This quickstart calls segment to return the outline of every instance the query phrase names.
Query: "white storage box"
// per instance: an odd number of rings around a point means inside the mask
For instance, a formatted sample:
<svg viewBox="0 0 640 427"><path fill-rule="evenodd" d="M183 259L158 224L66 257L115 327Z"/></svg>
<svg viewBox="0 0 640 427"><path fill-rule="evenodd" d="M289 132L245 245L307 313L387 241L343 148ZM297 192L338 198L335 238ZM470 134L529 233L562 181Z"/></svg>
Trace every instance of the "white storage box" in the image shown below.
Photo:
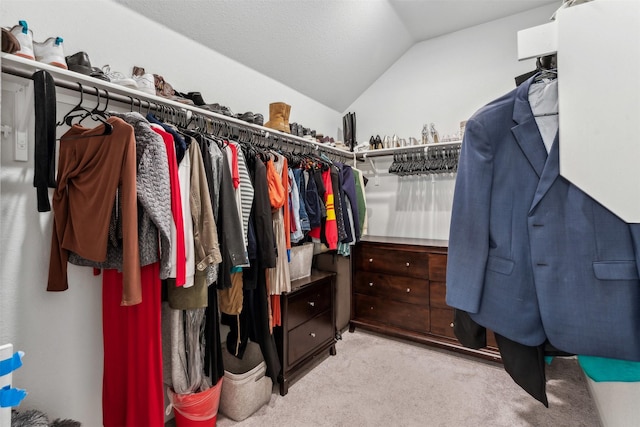
<svg viewBox="0 0 640 427"><path fill-rule="evenodd" d="M223 348L223 360L225 371L220 400L219 411L227 417L236 421L242 421L251 415L270 400L273 388L272 379L266 376L266 364L263 358L259 345L253 342L249 342L241 360Z"/></svg>
<svg viewBox="0 0 640 427"><path fill-rule="evenodd" d="M311 276L311 271L313 256L314 244L309 242L301 245L292 247L290 253L289 272L290 270L290 280L296 280L301 278Z"/></svg>

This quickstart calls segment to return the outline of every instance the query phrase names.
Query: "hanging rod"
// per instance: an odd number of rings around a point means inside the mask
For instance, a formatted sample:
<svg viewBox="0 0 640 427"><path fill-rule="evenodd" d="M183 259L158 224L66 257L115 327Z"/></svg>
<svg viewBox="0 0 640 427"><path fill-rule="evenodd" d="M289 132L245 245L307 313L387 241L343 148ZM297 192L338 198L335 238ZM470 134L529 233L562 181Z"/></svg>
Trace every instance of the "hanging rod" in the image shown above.
<svg viewBox="0 0 640 427"><path fill-rule="evenodd" d="M56 87L64 88L78 93L82 84L82 90L89 95L97 95L103 90L110 100L140 108L157 111L161 110L163 106L173 109L189 111L193 114L260 133L265 137L273 136L276 141L282 141L304 148L325 152L355 162L355 153L322 144L266 127L246 122L239 119L208 111L195 106L148 94L68 70L9 54L4 53L0 56L2 64L2 73L31 80L34 73L39 70L48 71L52 76Z"/></svg>
<svg viewBox="0 0 640 427"><path fill-rule="evenodd" d="M364 161L368 158L387 156L391 156L398 153L413 152L423 150L426 154L430 150L436 150L443 147L452 147L461 146L462 141L458 140L456 141L451 141L418 145L399 147L370 150L363 151L356 153L356 158L359 160Z"/></svg>

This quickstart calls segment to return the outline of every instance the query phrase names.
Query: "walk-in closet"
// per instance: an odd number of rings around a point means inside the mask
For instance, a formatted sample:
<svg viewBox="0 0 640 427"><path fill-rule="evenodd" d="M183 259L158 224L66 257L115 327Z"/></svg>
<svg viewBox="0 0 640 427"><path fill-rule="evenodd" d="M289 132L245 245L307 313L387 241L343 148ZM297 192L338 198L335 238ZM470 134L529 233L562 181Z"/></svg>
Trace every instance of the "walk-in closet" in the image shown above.
<svg viewBox="0 0 640 427"><path fill-rule="evenodd" d="M285 1L7 0L0 2L2 34L0 116L0 427L387 426L636 426L640 417L640 211L637 170L640 100L640 4L627 0L352 0Z"/></svg>

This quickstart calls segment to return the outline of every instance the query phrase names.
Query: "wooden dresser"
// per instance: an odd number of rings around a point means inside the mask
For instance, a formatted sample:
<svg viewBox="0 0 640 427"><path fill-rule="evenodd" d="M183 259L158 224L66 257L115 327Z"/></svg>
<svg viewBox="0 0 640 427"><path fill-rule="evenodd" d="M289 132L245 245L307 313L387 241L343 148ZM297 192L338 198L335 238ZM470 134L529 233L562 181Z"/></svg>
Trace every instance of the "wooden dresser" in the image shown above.
<svg viewBox="0 0 640 427"><path fill-rule="evenodd" d="M412 340L418 342L498 361L500 357L493 333L487 330L487 348L476 350L462 346L456 338L453 331L453 309L445 303L446 283L447 242L440 240L376 237L366 237L352 249L352 311L350 325L351 332L360 327L380 333Z"/></svg>
<svg viewBox="0 0 640 427"><path fill-rule="evenodd" d="M335 273L313 270L311 276L292 281L292 292L281 294L281 308L282 326L274 328L274 334L282 367L279 379L281 395L286 396L290 382L313 366L314 360L328 350L329 355L336 355L335 290Z"/></svg>

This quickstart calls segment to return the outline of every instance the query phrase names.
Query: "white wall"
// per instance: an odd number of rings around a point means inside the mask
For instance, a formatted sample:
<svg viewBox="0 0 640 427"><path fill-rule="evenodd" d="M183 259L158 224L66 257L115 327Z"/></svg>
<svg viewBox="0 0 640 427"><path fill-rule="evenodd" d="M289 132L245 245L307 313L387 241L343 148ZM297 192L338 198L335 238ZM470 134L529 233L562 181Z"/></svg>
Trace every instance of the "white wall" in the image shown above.
<svg viewBox="0 0 640 427"><path fill-rule="evenodd" d="M63 36L65 54L70 55L80 51L87 51L93 66L101 67L108 63L114 69L129 75L134 65L143 67L149 72L161 75L179 92L200 91L206 102L223 104L236 113L250 111L263 114L266 122L269 115L268 107L271 102L285 102L292 106L290 121L301 123L326 135L336 136L338 127L342 127L341 114L278 82L146 18L110 0L3 0L0 5L1 25L9 27L16 25L20 19L26 20L33 31L35 41L42 41L51 36Z"/></svg>
<svg viewBox="0 0 640 427"><path fill-rule="evenodd" d="M517 61L517 31L548 22L557 6L553 4L422 42L413 46L356 100L348 109L357 113L357 136L359 142L368 141L371 135L396 135L406 138L412 136L419 139L423 124L433 122L441 135L448 134L458 131L460 122L469 118L477 109L515 87L514 77L535 69L535 60Z"/></svg>
<svg viewBox="0 0 640 427"><path fill-rule="evenodd" d="M468 119L477 109L515 87L514 77L535 69L535 60L518 62L517 57L517 31L546 23L561 1L556 5L546 6L416 44L394 64L349 107L348 111L355 111L357 119L357 138L360 143L367 142L372 135L391 136L395 134L402 138L416 137L419 141L423 124L433 122L441 136L459 131L461 121ZM368 235L412 237L448 240L450 214L455 178L451 176L425 177L399 177L386 173L391 162L390 158L376 158L375 167L379 172L377 181L368 162L358 165L371 180L366 189L369 220Z"/></svg>
<svg viewBox="0 0 640 427"><path fill-rule="evenodd" d="M33 174L33 151L29 155L28 163L13 162L13 143L2 137L0 172L0 343L12 342L16 350L25 350L24 366L15 372L12 383L17 387L26 389L29 394L20 409L36 408L48 414L51 419L59 417L76 419L86 426L102 425L101 395L102 385L102 364L101 283L88 268L69 267L69 291L58 293L46 292L52 221L51 213L37 213L35 190L32 186ZM275 81L148 20L113 2L102 0L80 1L3 1L0 5L1 25L11 27L22 19L27 20L38 42L52 36L62 36L67 55L83 50L88 52L94 66L111 65L113 69L129 73L133 65L143 66L150 72L160 74L179 91L201 91L206 102L226 105L236 112L262 112L268 121L268 103L282 101L292 105L291 119L328 134L336 132L341 123L341 114ZM14 99L33 100L32 89L4 80L2 96L2 123L29 131L29 149L33 150L34 110L31 102L18 106L18 112L14 115ZM59 96L58 112L62 115L77 103Z"/></svg>

